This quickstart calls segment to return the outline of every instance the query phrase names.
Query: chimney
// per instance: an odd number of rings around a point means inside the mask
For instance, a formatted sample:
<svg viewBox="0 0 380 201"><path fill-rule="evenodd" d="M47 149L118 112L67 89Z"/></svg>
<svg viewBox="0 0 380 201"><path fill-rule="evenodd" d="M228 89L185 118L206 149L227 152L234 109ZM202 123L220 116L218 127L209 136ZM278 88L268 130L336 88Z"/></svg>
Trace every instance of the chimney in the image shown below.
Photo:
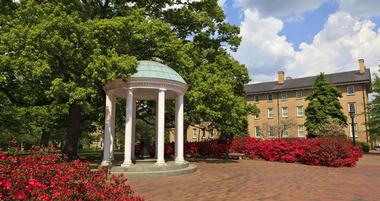
<svg viewBox="0 0 380 201"><path fill-rule="evenodd" d="M291 80L292 78L293 77L287 76L285 80Z"/></svg>
<svg viewBox="0 0 380 201"><path fill-rule="evenodd" d="M360 59L358 60L359 66L359 70L360 74L364 74L365 72L365 68L364 59Z"/></svg>
<svg viewBox="0 0 380 201"><path fill-rule="evenodd" d="M277 83L281 85L282 84L284 84L285 75L284 71L278 71L278 78Z"/></svg>

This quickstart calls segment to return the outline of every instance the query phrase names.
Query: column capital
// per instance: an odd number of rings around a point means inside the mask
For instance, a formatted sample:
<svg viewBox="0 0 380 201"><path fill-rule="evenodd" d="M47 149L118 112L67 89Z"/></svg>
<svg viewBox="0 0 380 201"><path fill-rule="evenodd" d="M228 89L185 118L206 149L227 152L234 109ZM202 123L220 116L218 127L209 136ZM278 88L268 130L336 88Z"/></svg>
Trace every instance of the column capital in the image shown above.
<svg viewBox="0 0 380 201"><path fill-rule="evenodd" d="M167 89L165 88L159 88L159 91L167 91Z"/></svg>

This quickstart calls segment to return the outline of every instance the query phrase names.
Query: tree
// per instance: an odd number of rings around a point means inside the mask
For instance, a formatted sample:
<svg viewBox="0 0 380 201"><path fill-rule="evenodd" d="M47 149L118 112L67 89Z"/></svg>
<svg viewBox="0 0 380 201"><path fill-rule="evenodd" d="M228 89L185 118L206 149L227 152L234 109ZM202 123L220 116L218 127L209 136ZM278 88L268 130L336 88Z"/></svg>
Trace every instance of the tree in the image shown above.
<svg viewBox="0 0 380 201"><path fill-rule="evenodd" d="M66 109L56 115L67 120L59 125L68 128L63 151L73 157L76 157L78 142L84 131L92 130L93 121L103 124L104 112L104 92L101 87L107 82L119 78L126 80L135 70L138 60L158 57L181 74L190 86L185 98L186 126L204 121L208 121L227 136L244 133L246 129L246 117L248 112L255 112L256 108L247 105L244 99L244 86L249 80L247 69L234 60L225 49L236 50L240 42L238 27L226 23L223 11L218 5L216 0L185 2L179 0L149 1L112 0L98 1L93 0L45 1L24 0L17 3L10 1L1 1L2 16L0 34L0 91L14 106L27 108L60 105ZM137 114L141 119L148 112L142 111ZM154 111L149 107L144 107L149 111Z"/></svg>
<svg viewBox="0 0 380 201"><path fill-rule="evenodd" d="M330 117L327 120L319 130L314 131L316 136L342 136L346 137L345 133L344 132L344 126L340 124L338 119L334 119Z"/></svg>
<svg viewBox="0 0 380 201"><path fill-rule="evenodd" d="M315 137L317 134L322 135L321 131L327 132L324 128L332 121L336 122L339 126L347 126L347 117L343 114L341 105L338 98L342 97L341 92L335 87L331 85L325 77L323 73L319 74L316 78L312 92L312 93L305 99L309 101L308 105L305 111L306 113L306 120L305 125L307 129L308 133L308 137Z"/></svg>
<svg viewBox="0 0 380 201"><path fill-rule="evenodd" d="M375 78L372 87L374 93L374 97L372 101L370 102L369 107L369 119L368 123L369 127L370 139L371 146L374 147L380 136L380 94L379 96L380 90L380 79L379 77L375 75Z"/></svg>

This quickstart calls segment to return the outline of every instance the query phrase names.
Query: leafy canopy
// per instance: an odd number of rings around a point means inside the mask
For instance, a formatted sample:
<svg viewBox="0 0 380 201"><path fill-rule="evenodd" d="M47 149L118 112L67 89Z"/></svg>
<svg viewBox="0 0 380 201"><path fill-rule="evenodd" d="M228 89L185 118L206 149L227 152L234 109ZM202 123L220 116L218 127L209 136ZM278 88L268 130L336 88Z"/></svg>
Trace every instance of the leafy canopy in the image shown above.
<svg viewBox="0 0 380 201"><path fill-rule="evenodd" d="M48 125L49 118L40 118L38 125L40 130L53 131L56 127L67 128L68 137L80 138L82 131L90 132L92 123L102 124L104 116L104 93L102 88L105 83L116 78L127 79L135 70L138 60L159 57L181 75L189 85L189 90L185 97L186 124L191 125L204 121L211 122L210 126L218 129L227 136L237 135L246 133L246 114L257 112L257 108L247 105L245 101L244 85L249 81L247 69L231 57L227 50L235 51L240 43L239 28L225 22L225 15L215 0L185 2L178 0L148 1L110 0L103 1L87 0L54 1L50 0L41 1L21 0L19 4L9 1L2 1L0 7L1 13L0 28L0 92L13 106L22 107L27 110L37 107L43 108L38 116L55 115L54 127ZM49 114L49 107L60 108L53 113ZM65 142L76 146L77 140ZM73 126L71 122L81 123L79 130L77 125Z"/></svg>
<svg viewBox="0 0 380 201"><path fill-rule="evenodd" d="M370 137L372 142L377 141L377 140L380 136L380 78L377 76L376 75L372 86L374 94L374 97L372 101L370 102L369 107L369 122Z"/></svg>

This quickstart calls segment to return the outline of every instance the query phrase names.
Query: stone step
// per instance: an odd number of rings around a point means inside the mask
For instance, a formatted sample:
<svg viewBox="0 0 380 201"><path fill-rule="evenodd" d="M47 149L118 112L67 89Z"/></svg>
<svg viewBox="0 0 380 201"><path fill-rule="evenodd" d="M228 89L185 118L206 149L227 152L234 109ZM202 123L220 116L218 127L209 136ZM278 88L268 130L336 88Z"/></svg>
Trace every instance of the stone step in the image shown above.
<svg viewBox="0 0 380 201"><path fill-rule="evenodd" d="M170 170L162 171L153 171L135 172L113 172L111 171L112 174L122 174L126 177L131 178L138 178L153 177L168 176L172 176L186 174L192 173L196 171L197 169L196 165L192 164L189 164L189 166L185 168L181 169Z"/></svg>
<svg viewBox="0 0 380 201"><path fill-rule="evenodd" d="M159 166L154 163L146 163L148 162L142 163L138 163L137 161L137 163L132 165L129 167L114 166L111 168L111 172L145 172L162 171L166 171L183 169L189 167L189 163L187 162L186 162L182 164L177 164L174 162L167 162L166 165L162 166Z"/></svg>

